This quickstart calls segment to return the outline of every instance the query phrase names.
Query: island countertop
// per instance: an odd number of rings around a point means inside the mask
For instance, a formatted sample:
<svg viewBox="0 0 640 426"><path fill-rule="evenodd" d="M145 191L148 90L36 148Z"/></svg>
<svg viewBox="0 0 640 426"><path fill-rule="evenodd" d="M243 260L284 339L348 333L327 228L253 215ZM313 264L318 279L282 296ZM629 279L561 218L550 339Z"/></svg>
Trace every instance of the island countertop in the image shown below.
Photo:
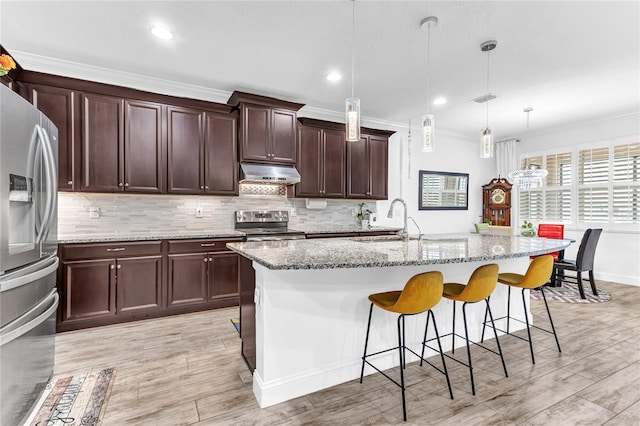
<svg viewBox="0 0 640 426"><path fill-rule="evenodd" d="M398 239L394 236L382 237L356 237L310 240L291 240L260 242L248 242L228 243L227 247L247 258L269 269L284 270L385 267L439 264L486 261L539 255L565 249L573 241L530 237L490 235L465 233L467 234L435 234L423 236L423 240L413 239L407 242Z"/></svg>

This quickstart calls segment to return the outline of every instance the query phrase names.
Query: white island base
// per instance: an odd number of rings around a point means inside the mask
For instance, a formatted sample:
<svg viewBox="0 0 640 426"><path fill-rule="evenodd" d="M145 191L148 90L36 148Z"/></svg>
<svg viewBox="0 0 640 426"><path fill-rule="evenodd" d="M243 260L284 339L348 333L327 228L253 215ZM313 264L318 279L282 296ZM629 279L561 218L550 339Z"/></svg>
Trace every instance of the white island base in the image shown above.
<svg viewBox="0 0 640 426"><path fill-rule="evenodd" d="M256 277L256 369L253 374L253 389L260 407L266 407L359 378L370 303L367 298L369 294L393 290L401 290L410 277L421 272L438 270L443 273L445 282L465 283L477 267L493 261L485 261L412 266L324 269L272 270L253 261ZM397 345L397 316L374 307L368 352L372 353ZM407 346L420 353L426 318L426 313L406 318L406 338ZM485 310L484 302L466 306L470 338L475 341L480 340ZM440 335L452 332L452 302L443 298L433 310ZM507 287L499 284L491 297L491 307L495 318L505 316L507 303ZM502 272L526 273L530 258L524 257L496 260ZM391 351L372 359L379 368L387 369L398 365L398 351ZM520 291L512 291L511 316L524 320ZM457 334L464 335L461 304L457 303L456 328ZM488 327L485 333L490 348L493 344L493 330ZM525 325L511 320L510 331L524 329ZM451 350L451 336L441 340L446 351ZM418 359L407 351L407 361L412 362ZM456 347L464 346L464 339L456 339ZM376 371L367 366L364 374L370 374ZM429 338L433 337L433 328L429 327ZM466 351L459 354L465 361ZM527 296L526 312L530 312ZM436 355L429 351L424 357ZM504 320L498 327L505 329Z"/></svg>

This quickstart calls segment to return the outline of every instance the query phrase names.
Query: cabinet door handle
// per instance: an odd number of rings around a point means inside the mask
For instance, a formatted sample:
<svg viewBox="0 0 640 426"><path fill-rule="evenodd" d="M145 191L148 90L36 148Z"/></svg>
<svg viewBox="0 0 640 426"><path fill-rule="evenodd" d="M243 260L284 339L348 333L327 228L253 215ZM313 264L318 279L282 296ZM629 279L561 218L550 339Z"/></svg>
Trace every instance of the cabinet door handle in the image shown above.
<svg viewBox="0 0 640 426"><path fill-rule="evenodd" d="M213 262L213 258L209 258L209 262Z"/></svg>
<svg viewBox="0 0 640 426"><path fill-rule="evenodd" d="M127 187L129 186L129 183L125 183L124 186Z"/></svg>
<svg viewBox="0 0 640 426"><path fill-rule="evenodd" d="M115 269L115 265L111 264L113 265L110 265L110 269L112 270Z"/></svg>
<svg viewBox="0 0 640 426"><path fill-rule="evenodd" d="M66 183L70 186L74 183L72 182L74 181L70 180Z"/></svg>
<svg viewBox="0 0 640 426"><path fill-rule="evenodd" d="M125 251L125 248L107 248L106 251L109 252L114 252Z"/></svg>
<svg viewBox="0 0 640 426"><path fill-rule="evenodd" d="M119 187L123 187L123 183L121 182L119 183L118 184Z"/></svg>
<svg viewBox="0 0 640 426"><path fill-rule="evenodd" d="M205 257L204 260L205 263L208 262L208 258Z"/></svg>
<svg viewBox="0 0 640 426"><path fill-rule="evenodd" d="M117 265L117 269L121 269L121 266L123 265L119 264Z"/></svg>
<svg viewBox="0 0 640 426"><path fill-rule="evenodd" d="M216 246L216 243L201 243L201 247L212 247Z"/></svg>
<svg viewBox="0 0 640 426"><path fill-rule="evenodd" d="M200 189L204 189L204 186L202 185L201 184Z"/></svg>
<svg viewBox="0 0 640 426"><path fill-rule="evenodd" d="M205 189L209 189L209 186L207 185L206 184Z"/></svg>

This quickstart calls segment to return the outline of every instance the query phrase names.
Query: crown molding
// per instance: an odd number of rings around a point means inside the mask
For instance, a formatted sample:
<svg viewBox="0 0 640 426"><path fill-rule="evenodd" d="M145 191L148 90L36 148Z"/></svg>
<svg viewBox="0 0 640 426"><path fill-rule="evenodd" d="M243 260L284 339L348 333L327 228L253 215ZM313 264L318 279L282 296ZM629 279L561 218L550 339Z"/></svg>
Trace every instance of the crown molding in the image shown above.
<svg viewBox="0 0 640 426"><path fill-rule="evenodd" d="M15 50L11 53L25 70L45 73L125 87L165 95L190 98L219 103L226 104L231 96L232 92L170 80L163 79L65 60L30 53L23 51ZM338 122L344 122L344 112L341 112L306 105L298 111L298 116ZM407 122L398 122L363 116L361 120L362 127L381 128L387 130L401 131L409 129ZM466 139L470 139L469 135L453 131L437 128L436 134Z"/></svg>
<svg viewBox="0 0 640 426"><path fill-rule="evenodd" d="M225 104L230 97L231 92L180 82L136 74L123 71L100 67L28 53L21 51L11 51L14 56L26 70L35 71L67 77L126 87L164 95L197 99Z"/></svg>

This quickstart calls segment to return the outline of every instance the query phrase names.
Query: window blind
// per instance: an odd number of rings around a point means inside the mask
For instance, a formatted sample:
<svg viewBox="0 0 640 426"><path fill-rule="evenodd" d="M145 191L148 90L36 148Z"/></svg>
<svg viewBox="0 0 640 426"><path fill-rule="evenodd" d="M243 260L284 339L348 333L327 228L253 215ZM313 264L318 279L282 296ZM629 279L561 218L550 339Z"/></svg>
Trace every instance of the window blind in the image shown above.
<svg viewBox="0 0 640 426"><path fill-rule="evenodd" d="M613 212L612 217L614 223L639 223L640 209L640 142L635 143L615 145L613 149L613 175L612 208Z"/></svg>

